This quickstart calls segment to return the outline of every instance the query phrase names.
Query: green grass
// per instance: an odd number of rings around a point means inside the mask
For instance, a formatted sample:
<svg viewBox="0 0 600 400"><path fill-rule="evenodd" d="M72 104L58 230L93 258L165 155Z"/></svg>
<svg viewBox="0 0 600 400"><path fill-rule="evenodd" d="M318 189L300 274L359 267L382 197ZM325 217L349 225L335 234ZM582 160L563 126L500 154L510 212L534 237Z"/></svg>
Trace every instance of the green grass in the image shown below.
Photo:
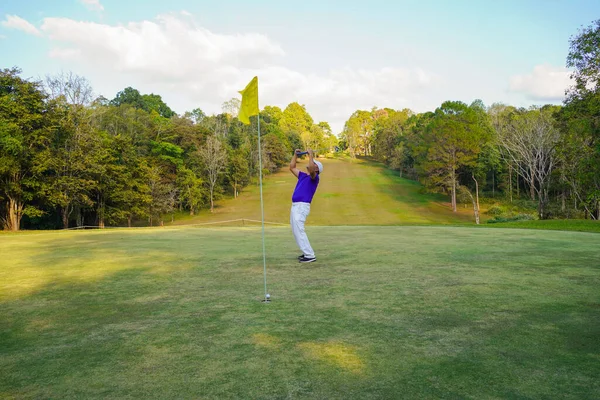
<svg viewBox="0 0 600 400"><path fill-rule="evenodd" d="M261 304L263 286L259 228L171 228L2 235L0 244L0 398L92 399L96 398L309 399L451 399L600 399L600 263L599 236L593 233L453 227L307 227L319 261L305 266L294 261L297 251L288 228L267 228L268 284L274 302Z"/></svg>
<svg viewBox="0 0 600 400"><path fill-rule="evenodd" d="M499 223L494 224L490 227L504 228L502 227L511 228L533 229L550 230L574 231L585 232L595 232L600 233L600 221L588 220L574 220L544 220L522 221Z"/></svg>
<svg viewBox="0 0 600 400"><path fill-rule="evenodd" d="M461 207L458 213L452 213L447 197L424 193L419 183L401 178L397 174L379 164L361 160L323 159L324 170L319 187L313 201L310 215L307 223L314 225L388 225L411 224L454 224L475 223L471 208ZM261 220L259 188L254 185L249 187L236 199L223 199L218 201L218 206L213 214L206 210L194 217L180 217L174 224L195 224L246 218L247 219ZM292 193L297 180L285 167L283 170L267 177L264 181L264 199L265 221L288 224ZM306 161L301 161L297 166L303 170L306 166Z"/></svg>

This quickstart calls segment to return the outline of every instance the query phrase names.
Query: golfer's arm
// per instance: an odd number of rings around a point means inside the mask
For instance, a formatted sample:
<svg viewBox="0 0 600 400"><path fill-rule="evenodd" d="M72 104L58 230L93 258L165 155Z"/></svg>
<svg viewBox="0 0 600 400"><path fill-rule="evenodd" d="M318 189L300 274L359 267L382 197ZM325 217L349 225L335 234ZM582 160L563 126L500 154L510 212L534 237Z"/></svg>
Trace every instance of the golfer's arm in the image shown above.
<svg viewBox="0 0 600 400"><path fill-rule="evenodd" d="M309 153L309 163L310 171L313 171L313 169L316 165L314 162L313 155L312 153ZM310 173L311 179L315 179L316 175L316 172L312 172Z"/></svg>
<svg viewBox="0 0 600 400"><path fill-rule="evenodd" d="M291 160L289 168L292 173L297 177L298 177L299 173L299 171L296 166L297 160L297 155L295 152L294 155Z"/></svg>
<svg viewBox="0 0 600 400"><path fill-rule="evenodd" d="M309 155L309 164L308 162L310 168L312 169L315 165L314 161L313 156L310 152Z"/></svg>

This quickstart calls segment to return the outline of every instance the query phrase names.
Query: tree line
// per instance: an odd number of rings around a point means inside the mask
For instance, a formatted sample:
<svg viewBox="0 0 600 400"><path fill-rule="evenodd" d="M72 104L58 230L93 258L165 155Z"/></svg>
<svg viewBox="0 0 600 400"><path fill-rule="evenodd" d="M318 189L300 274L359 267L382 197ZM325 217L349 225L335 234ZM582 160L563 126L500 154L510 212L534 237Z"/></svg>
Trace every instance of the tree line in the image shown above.
<svg viewBox="0 0 600 400"><path fill-rule="evenodd" d="M87 225L103 227L107 225L161 224L177 211L194 214L203 209L214 209L215 201L224 195L235 196L258 177L257 120L253 116L248 127L236 119L241 101L234 98L222 104L223 113L208 116L198 108L178 116L157 94L143 94L131 87L125 88L111 100L95 96L86 78L70 73L49 76L43 81L22 78L19 68L0 70L0 222L6 230L64 228ZM479 99L469 104L459 101L445 101L435 111L417 114L408 109L374 108L368 111L358 110L347 120L338 142L327 122L315 122L304 106L294 102L285 109L267 105L261 112L261 147L264 173L274 172L287 163L294 148L313 148L323 153L337 147L353 157L360 155L372 157L410 179L420 180L429 190L449 194L454 212L459 202L471 202L478 221L480 196L534 204L539 218L600 218L600 19L571 38L567 66L573 69L573 85L568 89L563 106L548 105L520 108L498 103L486 107Z"/></svg>
<svg viewBox="0 0 600 400"><path fill-rule="evenodd" d="M223 113L209 116L198 108L178 116L157 94L143 94L131 87L125 88L111 100L101 97L94 97L91 85L85 78L72 73L49 76L43 81L22 78L20 68L0 69L0 222L5 230L34 229L51 229L90 225L102 227L140 224L160 225L177 211L194 214L203 209L214 209L215 201L224 195L236 196L258 177L257 119L253 117L251 126L238 122L239 98L223 103ZM315 123L305 107L297 103L291 103L283 110L268 105L261 113L261 132L263 173L272 173L287 163L294 149L307 147L325 149L334 146L337 140L326 122Z"/></svg>
<svg viewBox="0 0 600 400"><path fill-rule="evenodd" d="M567 67L573 68L572 78L573 84L566 92L566 98L562 106L549 105L520 108L498 103L486 107L479 99L469 104L458 101L445 101L435 111L417 114L408 109L400 110L374 108L370 111L358 110L346 121L339 143L353 158L357 155L370 156L384 163L404 176L421 181L430 190L446 193L450 196L452 209L456 211L458 198L473 204L475 216L478 221L480 193L490 197L503 197L510 202L523 198L536 203L538 218L600 218L600 19L570 39L570 49L567 59Z"/></svg>

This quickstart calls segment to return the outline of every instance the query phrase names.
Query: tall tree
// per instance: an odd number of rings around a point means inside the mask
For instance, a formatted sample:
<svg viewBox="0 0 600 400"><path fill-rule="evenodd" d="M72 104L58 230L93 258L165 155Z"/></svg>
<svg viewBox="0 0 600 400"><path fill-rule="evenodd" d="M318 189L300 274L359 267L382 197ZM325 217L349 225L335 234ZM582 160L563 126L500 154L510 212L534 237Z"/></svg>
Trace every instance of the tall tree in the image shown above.
<svg viewBox="0 0 600 400"><path fill-rule="evenodd" d="M581 182L581 187L585 188L580 195L588 206L595 210L591 215L600 220L600 59L600 20L596 20L589 26L580 30L577 34L570 39L570 49L567 59L567 67L575 69L571 77L575 83L567 92L564 110L558 115L564 128L574 135L574 139L583 146L576 168L578 176L577 180Z"/></svg>
<svg viewBox="0 0 600 400"><path fill-rule="evenodd" d="M248 184L250 179L250 173L248 159L248 151L243 148L235 149L230 151L227 173L228 179L233 190L234 199L238 197L240 188Z"/></svg>
<svg viewBox="0 0 600 400"><path fill-rule="evenodd" d="M207 182L209 187L210 201L210 211L214 213L214 203L215 191L219 177L223 173L227 166L226 162L227 154L220 140L214 135L212 135L207 137L206 143L199 151L201 157L204 162L206 174L207 174Z"/></svg>
<svg viewBox="0 0 600 400"><path fill-rule="evenodd" d="M499 128L498 139L506 154L517 168L517 173L525 179L530 184L530 194L533 201L538 194L538 213L541 220L545 218L545 207L548 202L548 194L551 174L556 163L556 156L555 149L560 137L559 131L556 129L553 114L557 109L553 107L547 107L540 109L534 109L513 113L508 121Z"/></svg>
<svg viewBox="0 0 600 400"><path fill-rule="evenodd" d="M52 131L54 111L46 101L46 96L42 90L41 83L27 81L19 76L21 72L18 68L0 70L0 203L2 210L0 215L1 223L5 229L16 231L20 229L21 221L24 215L40 215L41 210L29 204L37 196L38 179L34 166L39 153L48 142Z"/></svg>
<svg viewBox="0 0 600 400"><path fill-rule="evenodd" d="M61 103L61 117L59 123L57 133L54 137L51 144L40 153L37 168L45 174L42 185L46 199L60 210L63 228L68 228L70 219L74 211L93 206L92 191L97 184L94 177L99 168L99 163L101 139L94 131L90 123L90 111L79 106Z"/></svg>
<svg viewBox="0 0 600 400"><path fill-rule="evenodd" d="M55 99L62 97L66 103L79 106L89 106L93 100L93 90L89 80L70 71L68 72L62 72L55 75L47 75L46 77L45 84L50 98Z"/></svg>
<svg viewBox="0 0 600 400"><path fill-rule="evenodd" d="M435 187L450 191L452 211L457 212L456 194L459 183L459 170L463 167L471 167L475 164L482 147L490 133L489 129L481 124L478 108L470 107L461 102L446 101L436 111L425 131L423 138L425 142L422 150L420 166L427 176L426 183L431 187Z"/></svg>

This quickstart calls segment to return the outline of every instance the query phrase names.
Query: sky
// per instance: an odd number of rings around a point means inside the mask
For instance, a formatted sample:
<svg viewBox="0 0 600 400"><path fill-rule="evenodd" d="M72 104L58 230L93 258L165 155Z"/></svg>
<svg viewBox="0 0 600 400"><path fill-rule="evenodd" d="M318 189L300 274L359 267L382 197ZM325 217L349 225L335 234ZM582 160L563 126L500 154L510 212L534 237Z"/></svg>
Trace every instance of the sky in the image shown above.
<svg viewBox="0 0 600 400"><path fill-rule="evenodd" d="M235 97L255 75L259 77L259 104L284 107L295 100L304 105L315 121L328 121L336 135L354 110L386 107L396 109L409 108L416 112L432 111L448 99L469 103L478 98L488 105L498 102L524 107L562 102L571 74L565 66L570 37L600 17L600 2L596 0L485 0L345 1L305 0L301 1L107 0L0 0L0 68L20 67L25 78L42 79L46 76L70 71L88 78L96 94L111 99L122 89L131 85L142 93L158 93L175 112L181 113L200 107L206 114L221 113L223 103Z"/></svg>

